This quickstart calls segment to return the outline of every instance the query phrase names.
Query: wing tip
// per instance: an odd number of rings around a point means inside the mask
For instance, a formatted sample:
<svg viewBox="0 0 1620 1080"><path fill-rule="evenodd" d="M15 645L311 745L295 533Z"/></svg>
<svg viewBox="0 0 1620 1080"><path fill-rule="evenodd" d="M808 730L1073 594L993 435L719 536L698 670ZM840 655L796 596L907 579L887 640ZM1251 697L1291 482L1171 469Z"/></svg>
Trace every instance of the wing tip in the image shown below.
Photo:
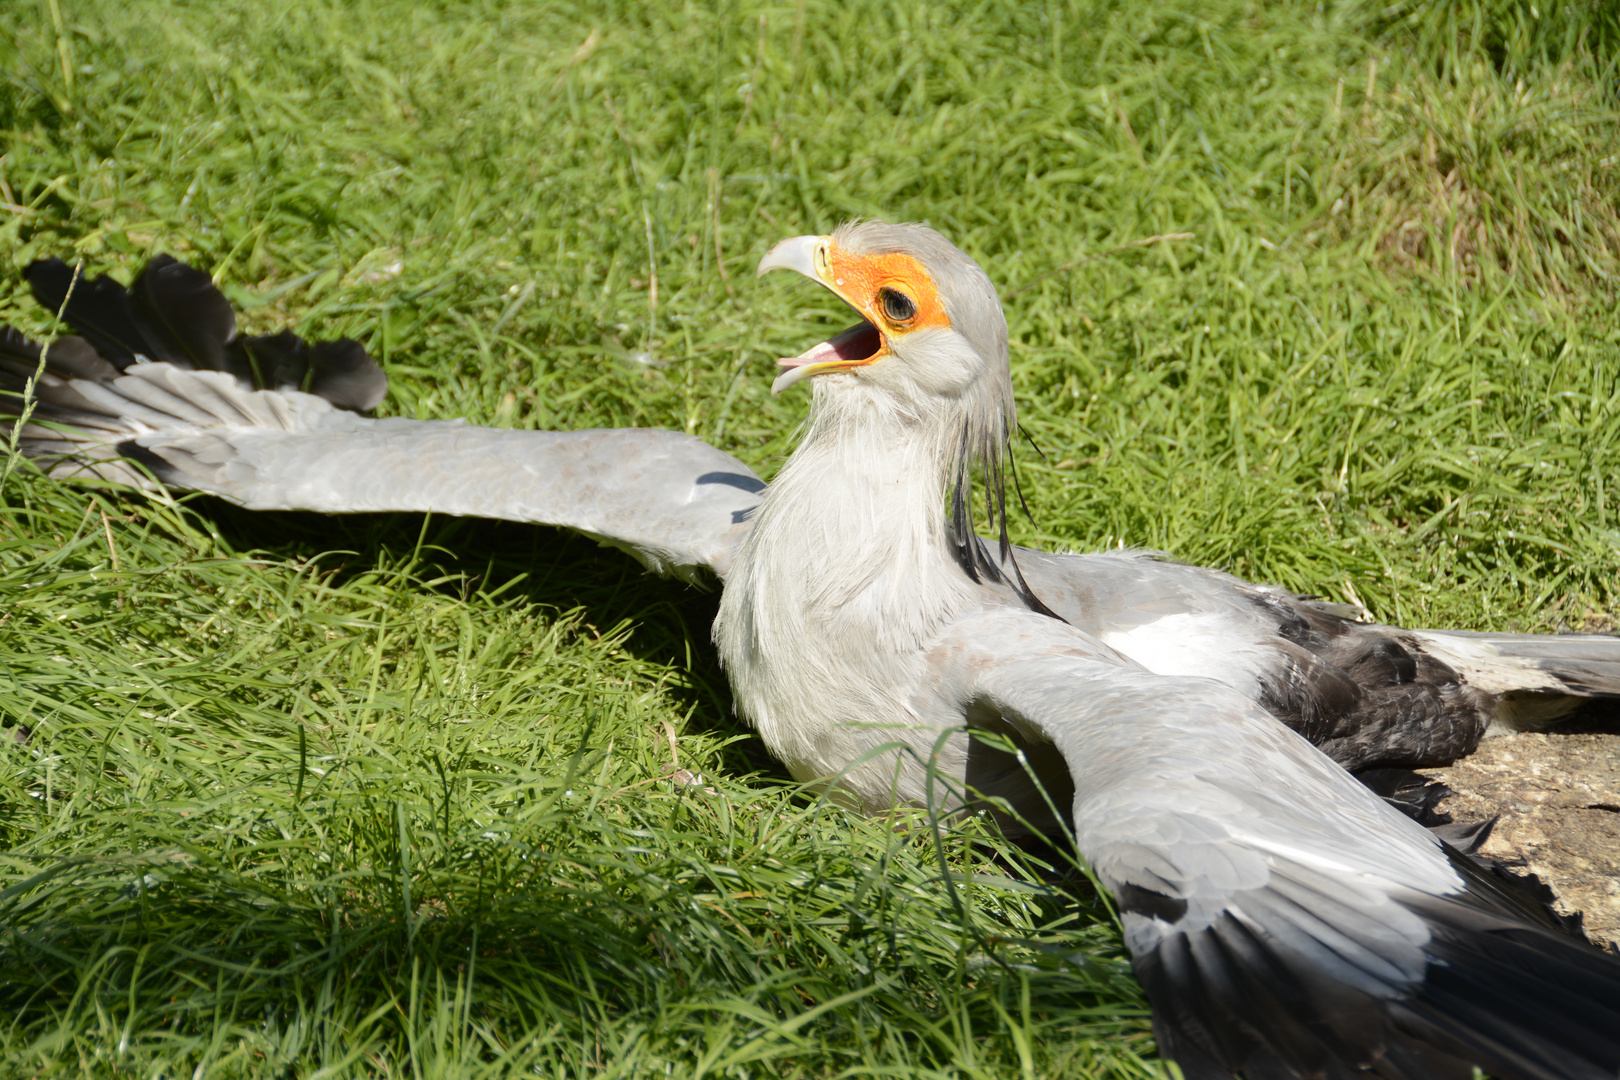
<svg viewBox="0 0 1620 1080"><path fill-rule="evenodd" d="M1235 895L1205 926L1195 929L1166 928L1133 962L1154 1006L1154 1029L1162 1050L1194 1078L1376 1075L1393 1080L1469 1075L1475 1065L1504 1080L1566 1080L1620 1075L1620 960L1556 929L1528 922L1522 902L1481 881L1478 869L1463 868L1465 890L1449 896L1391 889L1389 898L1420 922L1428 941L1411 945L1420 964L1408 976L1392 978L1356 957L1356 950L1400 960L1400 943L1368 935L1307 909L1292 926L1275 925L1289 911L1265 890Z"/></svg>
<svg viewBox="0 0 1620 1080"><path fill-rule="evenodd" d="M360 342L350 338L310 342L287 330L267 335L245 336L237 334L235 311L207 273L171 255L163 253L152 256L127 287L109 275L90 277L56 257L34 260L23 273L38 304L56 314L80 336L59 338L52 346L47 370L61 377L108 380L142 360L169 363L180 369L225 371L253 389L301 390L350 411L368 412L382 402L389 386L386 373ZM38 355L39 344L7 326L0 348Z"/></svg>

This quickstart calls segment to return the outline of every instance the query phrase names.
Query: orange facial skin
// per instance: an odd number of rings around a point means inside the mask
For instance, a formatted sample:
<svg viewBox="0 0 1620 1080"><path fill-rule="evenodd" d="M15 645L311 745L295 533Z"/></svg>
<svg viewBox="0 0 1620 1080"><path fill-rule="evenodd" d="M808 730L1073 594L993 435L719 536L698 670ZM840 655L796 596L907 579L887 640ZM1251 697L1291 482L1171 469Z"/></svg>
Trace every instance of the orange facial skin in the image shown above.
<svg viewBox="0 0 1620 1080"><path fill-rule="evenodd" d="M825 261L825 266L817 266L823 281L870 322L887 333L904 332L926 327L949 327L949 320L929 274L915 257L898 253L859 256L848 254L829 242L817 252L817 262ZM884 311L883 289L892 289L906 296L915 306L915 313L910 319L895 321Z"/></svg>

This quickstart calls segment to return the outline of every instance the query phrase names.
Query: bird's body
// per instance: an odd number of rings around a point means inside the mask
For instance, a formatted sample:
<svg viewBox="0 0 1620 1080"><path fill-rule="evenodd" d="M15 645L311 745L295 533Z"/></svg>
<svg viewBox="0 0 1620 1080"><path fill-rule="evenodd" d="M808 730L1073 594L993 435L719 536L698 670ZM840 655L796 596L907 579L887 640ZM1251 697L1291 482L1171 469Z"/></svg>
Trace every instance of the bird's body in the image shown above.
<svg viewBox="0 0 1620 1080"><path fill-rule="evenodd" d="M1340 765L1418 764L1463 753L1522 696L1620 695L1620 649L1614 639L1476 638L1360 625L1293 595L1133 553L1061 557L984 544L967 524L974 470L995 494L1012 410L1004 322L994 290L978 265L929 229L868 223L783 243L761 265L800 271L834 290L862 316L859 325L789 362L778 388L812 377L816 401L800 445L768 491L735 459L673 432L526 434L355 417L291 387L252 391L241 374L183 370L183 356L152 364L156 344L100 368L72 345L37 393L45 416L75 425L83 434L25 427L24 447L60 474L89 467L141 480L115 457L136 457L162 482L216 492L248 505L334 510L421 508L569 525L624 548L663 573L711 571L725 582L715 635L740 710L799 779L828 780L870 812L903 802L947 808L977 798L1004 805L1008 824L1072 834L1080 853L1115 896L1162 1044L1190 1077L1465 1077L1474 1063L1510 1078L1594 1078L1620 1075L1620 964L1528 922L1434 836L1378 799ZM38 350L15 333L0 342L14 387L30 370ZM214 313L201 354L232 356L232 330ZM126 301L136 313L169 303L154 282ZM133 317L138 333L161 335L176 319ZM1010 755L966 734L993 731L1022 750Z"/></svg>

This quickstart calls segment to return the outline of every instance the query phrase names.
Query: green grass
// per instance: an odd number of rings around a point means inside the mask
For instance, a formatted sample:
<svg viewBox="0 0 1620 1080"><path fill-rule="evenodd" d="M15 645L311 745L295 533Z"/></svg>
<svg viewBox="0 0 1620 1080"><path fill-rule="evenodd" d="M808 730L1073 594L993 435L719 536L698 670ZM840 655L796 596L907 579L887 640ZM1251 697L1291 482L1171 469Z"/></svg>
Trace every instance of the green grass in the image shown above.
<svg viewBox="0 0 1620 1080"><path fill-rule="evenodd" d="M860 215L930 221L984 262L1007 296L1021 419L1046 456L1019 450L1034 543L1141 546L1369 607L1404 623L1518 630L1605 625L1620 592L1620 222L1619 21L1607 3L1157 4L738 3L714 5L319 2L292 4L29 1L0 10L0 320L46 333L16 270L46 254L127 276L151 253L170 250L212 269L252 326L360 337L389 368L392 413L529 427L647 424L695 431L771 473L787 453L807 395L768 396L772 364L842 325L837 303L804 285L753 282L752 265L774 240ZM1106 911L1064 867L1051 873L972 828L937 847L927 823L867 822L793 792L736 719L706 636L714 598L642 577L622 556L539 529L415 518L333 520L64 488L17 470L0 490L0 718L32 733L0 752L0 1076L1158 1076L1141 999Z"/></svg>

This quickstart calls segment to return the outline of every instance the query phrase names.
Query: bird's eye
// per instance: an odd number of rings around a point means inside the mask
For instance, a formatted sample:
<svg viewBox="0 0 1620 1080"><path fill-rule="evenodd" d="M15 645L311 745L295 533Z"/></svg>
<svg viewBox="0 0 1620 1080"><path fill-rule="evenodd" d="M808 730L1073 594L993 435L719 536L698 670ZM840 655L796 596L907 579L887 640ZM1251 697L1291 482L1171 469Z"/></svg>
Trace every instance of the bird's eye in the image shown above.
<svg viewBox="0 0 1620 1080"><path fill-rule="evenodd" d="M879 294L885 315L896 324L910 321L916 314L916 306L913 300L901 292L891 289L882 289Z"/></svg>

